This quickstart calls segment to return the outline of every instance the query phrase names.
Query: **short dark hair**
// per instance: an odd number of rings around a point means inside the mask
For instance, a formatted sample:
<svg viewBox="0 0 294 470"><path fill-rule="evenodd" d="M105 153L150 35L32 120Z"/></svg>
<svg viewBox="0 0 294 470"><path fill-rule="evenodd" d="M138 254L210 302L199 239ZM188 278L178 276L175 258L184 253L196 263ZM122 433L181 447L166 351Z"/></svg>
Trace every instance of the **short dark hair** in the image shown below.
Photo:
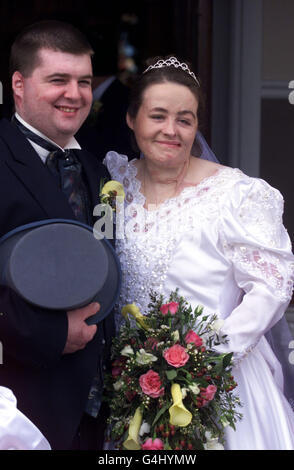
<svg viewBox="0 0 294 470"><path fill-rule="evenodd" d="M70 24L61 21L53 20L45 20L28 26L19 33L14 42L11 49L9 69L11 77L15 71L19 71L22 75L26 77L30 76L36 67L40 64L39 51L42 49L47 49L69 53L76 55L85 54L93 55L93 50L85 36L80 31Z"/></svg>
<svg viewBox="0 0 294 470"><path fill-rule="evenodd" d="M133 119L135 119L142 103L144 93L147 88L152 85L168 82L176 83L187 87L195 97L199 105L202 105L202 96L199 84L188 72L179 67L177 68L173 66L166 66L166 67L150 69L148 72L142 73L134 83L131 89L128 111L129 116ZM165 57L156 57L146 60L146 67L153 65L159 60L168 60L171 56ZM190 64L186 62L192 72L193 71Z"/></svg>

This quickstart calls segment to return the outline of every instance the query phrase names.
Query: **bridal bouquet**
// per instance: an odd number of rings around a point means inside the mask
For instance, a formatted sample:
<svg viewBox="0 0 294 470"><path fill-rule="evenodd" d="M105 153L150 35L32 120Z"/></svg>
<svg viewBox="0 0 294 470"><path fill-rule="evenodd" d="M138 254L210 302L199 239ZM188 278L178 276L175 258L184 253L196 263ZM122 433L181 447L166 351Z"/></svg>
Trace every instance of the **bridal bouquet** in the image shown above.
<svg viewBox="0 0 294 470"><path fill-rule="evenodd" d="M229 425L235 429L235 423L242 416L235 410L240 403L238 396L231 391L237 386L231 373L232 363L232 353L219 355L213 350L213 346L229 341L219 334L220 321L216 315L203 316L203 308L199 306L193 311L184 298L179 297L177 290L172 292L167 303L163 303L163 297L156 294L152 294L148 312L143 316L135 304L126 305L122 310L125 321L113 343L112 358L112 372L106 379L106 389L111 412L109 420L108 439L115 441L118 449L141 450L223 449L224 428Z"/></svg>

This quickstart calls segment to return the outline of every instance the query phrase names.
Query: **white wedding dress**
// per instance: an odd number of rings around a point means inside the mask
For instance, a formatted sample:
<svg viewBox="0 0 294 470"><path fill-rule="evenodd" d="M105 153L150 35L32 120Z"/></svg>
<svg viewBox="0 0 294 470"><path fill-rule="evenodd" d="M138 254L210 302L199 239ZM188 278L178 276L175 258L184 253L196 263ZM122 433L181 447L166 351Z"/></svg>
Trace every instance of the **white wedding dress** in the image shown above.
<svg viewBox="0 0 294 470"><path fill-rule="evenodd" d="M229 345L221 345L220 352L233 351L235 363L233 374L238 384L237 391L243 404L240 411L243 415L243 420L237 423L237 430L226 427L226 449L252 449L261 450L294 449L294 414L289 403L283 395L283 373L279 363L264 335L282 316L291 298L293 280L294 262L289 237L282 223L283 200L279 192L260 179L248 177L238 169L223 167L196 186L186 187L179 196L168 200L155 211L144 210L145 197L140 193L140 183L136 178L136 166L124 156L110 151L104 159L112 178L124 184L125 200L124 226L121 221L123 214L117 214L116 249L121 262L123 279L119 305L135 302L144 314L149 302L149 290L154 290L168 297L170 292L178 287L180 295L184 296L192 306L203 305L206 314L216 313L224 321L222 332L229 336ZM116 315L119 325L121 315Z"/></svg>

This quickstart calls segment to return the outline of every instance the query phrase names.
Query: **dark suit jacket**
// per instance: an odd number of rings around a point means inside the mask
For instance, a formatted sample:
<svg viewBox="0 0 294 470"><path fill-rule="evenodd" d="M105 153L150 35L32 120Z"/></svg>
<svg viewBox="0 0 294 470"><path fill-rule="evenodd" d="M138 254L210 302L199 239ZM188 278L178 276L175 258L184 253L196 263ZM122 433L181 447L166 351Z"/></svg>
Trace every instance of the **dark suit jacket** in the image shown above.
<svg viewBox="0 0 294 470"><path fill-rule="evenodd" d="M94 339L82 350L72 354L62 355L67 336L67 316L65 311L49 311L29 305L7 287L0 287L0 340L3 346L3 365L0 365L0 385L6 386L12 389L18 401L18 408L37 425L55 449L68 449L75 434L86 405L89 389L102 357L103 336L108 349L113 332L113 318L111 314L99 327ZM59 218L76 219L65 197L33 148L20 131L7 120L1 120L0 125L0 236L23 224L50 218ZM83 151L77 151L85 173L93 206L98 203L99 183L100 178L108 176L107 171L91 154Z"/></svg>
<svg viewBox="0 0 294 470"><path fill-rule="evenodd" d="M133 149L130 137L131 133L126 123L126 115L128 107L129 93L129 89L116 78L103 94L100 100L102 107L94 118L91 112L90 115L78 132L76 136L81 146L90 152L102 161L108 151L113 150L121 154L127 155L130 160L138 156L138 152Z"/></svg>

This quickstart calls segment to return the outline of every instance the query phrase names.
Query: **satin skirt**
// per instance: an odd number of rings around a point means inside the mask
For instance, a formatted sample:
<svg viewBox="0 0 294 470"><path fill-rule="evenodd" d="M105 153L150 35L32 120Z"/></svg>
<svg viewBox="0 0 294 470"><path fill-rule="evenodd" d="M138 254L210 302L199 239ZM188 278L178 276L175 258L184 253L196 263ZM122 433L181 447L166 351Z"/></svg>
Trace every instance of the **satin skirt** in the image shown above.
<svg viewBox="0 0 294 470"><path fill-rule="evenodd" d="M243 419L237 423L235 432L232 428L226 427L226 449L231 450L294 450L294 413L283 393L283 376L281 366L265 338L263 337L255 348L241 362L239 366L233 369L233 374L238 386L235 390L239 397L243 406L238 409L243 415Z"/></svg>

